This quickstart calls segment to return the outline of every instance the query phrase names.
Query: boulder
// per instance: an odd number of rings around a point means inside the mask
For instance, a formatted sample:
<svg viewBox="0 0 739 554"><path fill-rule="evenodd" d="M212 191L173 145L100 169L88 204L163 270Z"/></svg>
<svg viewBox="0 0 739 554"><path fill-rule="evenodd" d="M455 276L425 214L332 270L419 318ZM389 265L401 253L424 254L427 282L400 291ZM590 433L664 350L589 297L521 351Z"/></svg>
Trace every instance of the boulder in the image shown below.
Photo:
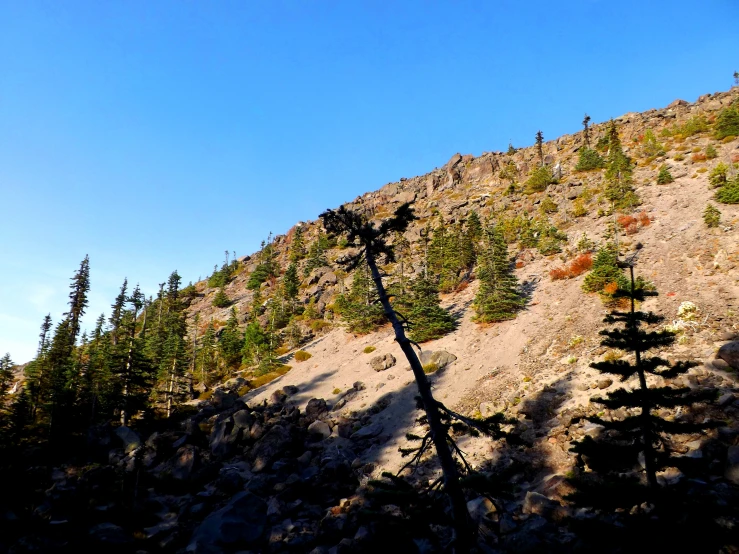
<svg viewBox="0 0 739 554"><path fill-rule="evenodd" d="M725 478L735 484L739 484L739 446L732 446L728 449L725 475L724 473Z"/></svg>
<svg viewBox="0 0 739 554"><path fill-rule="evenodd" d="M363 427L351 435L351 439L356 440L361 440L366 439L373 438L381 434L384 428L382 424L378 422L367 426Z"/></svg>
<svg viewBox="0 0 739 554"><path fill-rule="evenodd" d="M307 404L304 412L307 420L311 422L316 420L322 415L328 412L327 402L323 399L312 398Z"/></svg>
<svg viewBox="0 0 739 554"><path fill-rule="evenodd" d="M329 426L326 422L320 420L316 420L308 426L307 430L310 434L324 439L328 438L331 434L331 430Z"/></svg>
<svg viewBox="0 0 739 554"><path fill-rule="evenodd" d="M237 442L241 429L236 427L232 416L218 421L213 427L209 441L212 454L216 456L226 456L232 453Z"/></svg>
<svg viewBox="0 0 739 554"><path fill-rule="evenodd" d="M318 286L324 288L328 286L332 286L337 284L338 280L336 274L333 272L329 271L320 278L318 282Z"/></svg>
<svg viewBox="0 0 739 554"><path fill-rule="evenodd" d="M253 472L261 472L266 468L280 455L284 454L284 452L292 442L292 437L290 431L287 427L278 424L271 427L267 433L256 442L249 455L253 461Z"/></svg>
<svg viewBox="0 0 739 554"><path fill-rule="evenodd" d="M482 496L467 502L467 509L470 515L475 522L480 523L488 519L489 515L497 511L495 506L489 498Z"/></svg>
<svg viewBox="0 0 739 554"><path fill-rule="evenodd" d="M219 409L227 409L233 407L235 403L238 398L238 394L234 392L221 388L215 389L211 398L211 401L214 406Z"/></svg>
<svg viewBox="0 0 739 554"><path fill-rule="evenodd" d="M234 413L232 417L234 424L235 428L247 430L250 429L255 420L254 416L247 410L243 409L238 411Z"/></svg>
<svg viewBox="0 0 739 554"><path fill-rule="evenodd" d="M457 357L449 352L441 350L442 351L424 351L421 353L420 360L423 365L434 363L441 369L456 361Z"/></svg>
<svg viewBox="0 0 739 554"><path fill-rule="evenodd" d="M534 514L546 517L551 515L556 508L560 507L560 504L539 493L530 491L526 494L522 508L522 512L525 514Z"/></svg>
<svg viewBox="0 0 739 554"><path fill-rule="evenodd" d="M192 539L186 550L190 554L209 554L219 552L236 550L243 547L247 547L262 537L266 529L268 505L265 501L248 491L244 491L233 496L226 506L217 511L210 514L193 532Z"/></svg>
<svg viewBox="0 0 739 554"><path fill-rule="evenodd" d="M171 474L174 479L179 480L187 480L191 477L199 462L199 451L197 447L192 445L185 445L178 449L171 461Z"/></svg>
<svg viewBox="0 0 739 554"><path fill-rule="evenodd" d="M716 357L723 360L735 370L739 370L739 341L733 341L725 344L720 347Z"/></svg>
<svg viewBox="0 0 739 554"><path fill-rule="evenodd" d="M391 354L387 353L387 354L375 356L369 362L370 366L377 372L386 370L395 365L396 361L395 357Z"/></svg>
<svg viewBox="0 0 739 554"><path fill-rule="evenodd" d="M138 434L127 426L121 426L116 429L115 434L123 443L123 448L126 453L129 453L141 446L142 442Z"/></svg>
<svg viewBox="0 0 739 554"><path fill-rule="evenodd" d="M91 541L98 544L101 547L113 547L118 548L129 545L133 542L133 538L126 533L124 529L119 526L112 523L100 523L90 529L89 534Z"/></svg>

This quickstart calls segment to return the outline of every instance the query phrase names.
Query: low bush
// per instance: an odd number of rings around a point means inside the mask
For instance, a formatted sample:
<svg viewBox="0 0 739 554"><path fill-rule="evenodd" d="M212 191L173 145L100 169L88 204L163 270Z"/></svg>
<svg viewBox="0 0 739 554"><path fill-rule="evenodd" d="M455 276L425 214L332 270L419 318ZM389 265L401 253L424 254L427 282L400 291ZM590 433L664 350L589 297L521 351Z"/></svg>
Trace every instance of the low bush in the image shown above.
<svg viewBox="0 0 739 554"><path fill-rule="evenodd" d="M375 346L368 346L364 348L363 352L366 354L368 354L373 352L377 349L376 348Z"/></svg>
<svg viewBox="0 0 739 554"><path fill-rule="evenodd" d="M574 278L584 273L592 268L593 262L592 255L589 253L580 254L567 265L559 268L552 269L549 274L552 280L560 280Z"/></svg>
<svg viewBox="0 0 739 554"><path fill-rule="evenodd" d="M300 350L296 352L295 351L294 357L297 362L302 362L307 360L311 358L313 356L310 353L305 351Z"/></svg>
<svg viewBox="0 0 739 554"><path fill-rule="evenodd" d="M657 178L657 182L659 185L673 183L674 179L666 165L661 165Z"/></svg>
<svg viewBox="0 0 739 554"><path fill-rule="evenodd" d="M543 165L545 166L540 166L533 170L529 178L526 182L524 192L529 194L535 192L543 192L549 184L554 184L558 181L554 177L552 170L549 166Z"/></svg>
<svg viewBox="0 0 739 554"><path fill-rule="evenodd" d="M715 138L720 140L728 137L739 136L739 109L733 105L722 110L717 117L714 129L715 129L714 134Z"/></svg>

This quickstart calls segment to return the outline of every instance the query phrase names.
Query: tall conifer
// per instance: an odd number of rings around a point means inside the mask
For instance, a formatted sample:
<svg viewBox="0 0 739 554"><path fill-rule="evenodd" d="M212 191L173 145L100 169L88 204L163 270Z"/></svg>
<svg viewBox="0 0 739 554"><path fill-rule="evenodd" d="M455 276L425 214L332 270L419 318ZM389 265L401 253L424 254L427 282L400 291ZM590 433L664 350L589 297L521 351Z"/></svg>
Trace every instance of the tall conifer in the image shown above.
<svg viewBox="0 0 739 554"><path fill-rule="evenodd" d="M475 321L482 323L496 322L515 318L517 313L525 305L525 300L518 288L518 281L513 270L508 252L508 248L500 228L495 225L490 225L484 231L481 250L478 259L477 276L479 283L479 289L473 303L476 312Z"/></svg>

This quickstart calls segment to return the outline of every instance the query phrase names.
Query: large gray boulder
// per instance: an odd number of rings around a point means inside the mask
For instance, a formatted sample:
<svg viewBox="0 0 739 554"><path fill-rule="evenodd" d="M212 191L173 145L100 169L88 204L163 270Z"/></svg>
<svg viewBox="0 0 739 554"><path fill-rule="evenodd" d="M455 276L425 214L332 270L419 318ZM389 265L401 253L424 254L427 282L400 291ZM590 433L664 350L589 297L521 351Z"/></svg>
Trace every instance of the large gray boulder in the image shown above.
<svg viewBox="0 0 739 554"><path fill-rule="evenodd" d="M727 363L734 369L739 370L739 341L732 341L721 346L717 354L717 358L724 360Z"/></svg>
<svg viewBox="0 0 739 554"><path fill-rule="evenodd" d="M241 429L235 425L234 417L228 417L217 422L213 427L210 438L210 448L213 455L218 456L226 456L232 453L238 441Z"/></svg>
<svg viewBox="0 0 739 554"><path fill-rule="evenodd" d="M219 510L210 514L195 530L186 551L195 554L204 554L219 553L225 551L234 551L243 548L247 548L261 537L265 531L267 519L267 503L257 496L248 491L243 491L232 497L228 504Z"/></svg>
<svg viewBox="0 0 739 554"><path fill-rule="evenodd" d="M424 351L421 353L420 360L423 365L427 365L432 363L437 365L439 369L443 369L458 359L456 356L444 350L438 351Z"/></svg>
<svg viewBox="0 0 739 554"><path fill-rule="evenodd" d="M289 429L282 425L273 425L269 430L254 446L250 453L253 463L253 472L260 472L267 468L279 455L282 455L292 442L292 437Z"/></svg>
<svg viewBox="0 0 739 554"><path fill-rule="evenodd" d="M394 366L396 362L396 358L392 354L388 353L387 354L375 356L369 362L370 366L377 372L386 370Z"/></svg>
<svg viewBox="0 0 739 554"><path fill-rule="evenodd" d="M141 439L137 433L128 427L124 426L121 426L116 429L115 434L123 443L124 452L129 453L140 447L142 443Z"/></svg>

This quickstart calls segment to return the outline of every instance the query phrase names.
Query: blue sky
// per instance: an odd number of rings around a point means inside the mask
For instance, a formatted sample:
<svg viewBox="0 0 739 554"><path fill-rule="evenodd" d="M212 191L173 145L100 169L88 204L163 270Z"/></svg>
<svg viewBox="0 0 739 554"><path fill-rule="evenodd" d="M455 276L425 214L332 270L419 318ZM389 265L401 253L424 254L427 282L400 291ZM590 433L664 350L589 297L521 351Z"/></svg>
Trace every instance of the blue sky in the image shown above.
<svg viewBox="0 0 739 554"><path fill-rule="evenodd" d="M531 144L538 128L548 140L579 129L584 111L598 121L729 88L739 63L739 4L733 0L651 2L582 0L567 2L367 1L144 1L76 2L0 0L0 355L8 350L18 363L32 357L42 316L50 311L55 323L65 309L69 279L86 253L90 255L92 290L87 326L110 305L124 276L150 294L176 268L187 282L208 275L227 249L241 255L253 252L268 232L283 233L292 225L386 183L432 170L456 152L473 154Z"/></svg>

